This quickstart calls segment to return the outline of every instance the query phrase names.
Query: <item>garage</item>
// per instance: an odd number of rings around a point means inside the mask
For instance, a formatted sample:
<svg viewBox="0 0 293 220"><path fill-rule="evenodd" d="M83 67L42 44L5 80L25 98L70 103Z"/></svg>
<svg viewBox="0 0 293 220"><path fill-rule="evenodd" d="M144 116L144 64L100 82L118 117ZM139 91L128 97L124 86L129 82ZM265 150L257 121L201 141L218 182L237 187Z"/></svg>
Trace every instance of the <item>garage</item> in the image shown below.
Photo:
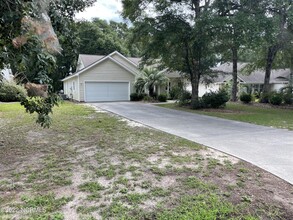
<svg viewBox="0 0 293 220"><path fill-rule="evenodd" d="M136 77L140 74L138 67L138 62L137 64L128 59L128 58L117 52L114 52L106 56L90 55L79 55L78 66L75 73L71 74L62 80L63 82L64 94L71 98L73 100L80 102L93 102L116 101L130 101L130 94L136 90L134 86Z"/></svg>
<svg viewBox="0 0 293 220"><path fill-rule="evenodd" d="M130 97L129 90L129 82L85 82L85 100L86 102L107 101L125 101L129 100L129 95Z"/></svg>

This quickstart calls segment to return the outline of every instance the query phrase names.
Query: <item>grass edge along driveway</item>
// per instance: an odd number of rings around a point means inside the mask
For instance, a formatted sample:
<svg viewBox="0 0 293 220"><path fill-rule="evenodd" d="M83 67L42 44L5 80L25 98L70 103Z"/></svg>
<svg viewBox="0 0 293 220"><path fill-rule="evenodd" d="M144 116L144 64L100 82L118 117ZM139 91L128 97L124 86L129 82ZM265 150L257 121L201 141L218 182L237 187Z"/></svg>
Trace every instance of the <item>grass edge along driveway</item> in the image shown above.
<svg viewBox="0 0 293 220"><path fill-rule="evenodd" d="M238 121L277 128L281 128L291 130L293 130L293 109L284 109L272 107L268 105L266 107L262 106L257 106L249 104L235 103L228 102L225 108L213 109L193 110L187 107L181 107L176 103L156 104L157 106L167 108L184 111L216 117Z"/></svg>

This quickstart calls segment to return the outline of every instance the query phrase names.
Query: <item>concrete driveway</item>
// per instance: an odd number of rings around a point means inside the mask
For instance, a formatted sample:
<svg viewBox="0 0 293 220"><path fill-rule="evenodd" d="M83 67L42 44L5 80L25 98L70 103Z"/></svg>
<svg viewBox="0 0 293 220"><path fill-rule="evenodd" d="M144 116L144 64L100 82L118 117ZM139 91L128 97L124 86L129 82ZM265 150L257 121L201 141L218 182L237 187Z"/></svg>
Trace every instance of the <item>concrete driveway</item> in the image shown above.
<svg viewBox="0 0 293 220"><path fill-rule="evenodd" d="M163 131L168 133L173 134L227 153L242 159L258 166L293 184L293 131L281 129L277 129L240 122L228 120L207 116L163 108L148 104L128 102L116 102L114 103L92 103L91 105L114 113L129 119Z"/></svg>

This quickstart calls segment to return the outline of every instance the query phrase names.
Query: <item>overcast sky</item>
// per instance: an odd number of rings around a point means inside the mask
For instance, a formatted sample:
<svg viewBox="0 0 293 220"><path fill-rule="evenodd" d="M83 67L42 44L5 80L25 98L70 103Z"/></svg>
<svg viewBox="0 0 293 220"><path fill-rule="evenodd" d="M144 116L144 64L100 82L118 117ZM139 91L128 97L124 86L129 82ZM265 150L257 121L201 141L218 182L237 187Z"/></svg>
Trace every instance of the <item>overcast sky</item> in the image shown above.
<svg viewBox="0 0 293 220"><path fill-rule="evenodd" d="M122 4L120 0L97 0L95 4L91 7L88 8L84 11L76 15L76 19L83 19L90 20L93 18L97 17L108 21L111 20L117 21L121 21L123 20L121 16L119 14L122 10Z"/></svg>

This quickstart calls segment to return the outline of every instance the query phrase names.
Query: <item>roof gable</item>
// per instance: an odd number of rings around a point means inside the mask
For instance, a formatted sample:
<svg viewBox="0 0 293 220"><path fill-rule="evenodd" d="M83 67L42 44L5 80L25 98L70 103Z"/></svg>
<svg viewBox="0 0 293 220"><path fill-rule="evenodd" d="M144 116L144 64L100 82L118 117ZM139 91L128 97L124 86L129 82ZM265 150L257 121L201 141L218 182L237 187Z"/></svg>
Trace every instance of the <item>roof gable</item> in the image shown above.
<svg viewBox="0 0 293 220"><path fill-rule="evenodd" d="M81 61L82 62L84 67L86 67L99 60L103 58L104 57L106 56L100 55L92 55L84 54L80 54L79 57Z"/></svg>
<svg viewBox="0 0 293 220"><path fill-rule="evenodd" d="M129 72L134 75L137 75L139 70L135 71L131 68L128 68L127 66L120 62L116 60L112 57L115 53L116 54L127 61L136 68L137 66L131 61L130 61L125 57L121 54L118 52L116 51L106 56L87 55L80 55L81 60L83 63L83 64L85 63L90 65L84 67L84 68L78 71L74 74L67 77L60 81L66 81L66 80L71 78L76 77L83 73L89 69L95 66L108 59L117 64ZM94 61L95 60L97 61Z"/></svg>

